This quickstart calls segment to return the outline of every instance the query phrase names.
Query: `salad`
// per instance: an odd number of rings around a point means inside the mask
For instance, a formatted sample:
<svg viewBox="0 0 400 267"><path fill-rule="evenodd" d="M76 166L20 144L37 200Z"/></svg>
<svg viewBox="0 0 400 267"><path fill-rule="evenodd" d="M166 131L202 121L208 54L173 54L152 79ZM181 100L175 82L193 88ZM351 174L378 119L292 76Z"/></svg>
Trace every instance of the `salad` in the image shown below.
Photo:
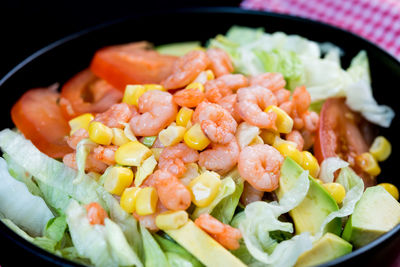
<svg viewBox="0 0 400 267"><path fill-rule="evenodd" d="M27 90L13 106L11 114L16 129L5 129L0 132L0 220L30 242L61 257L89 266L313 266L342 256L369 243L390 230L400 222L399 190L390 183L376 184L380 169L379 164L390 156L391 144L384 136L374 135L371 126L389 127L394 116L392 108L377 103L372 94L367 53L361 50L346 70L342 68L340 60L341 50L332 44L320 44L299 36L278 32L270 34L261 29L234 26L225 34L211 39L203 46L198 42L175 43L155 47L146 41L107 47L96 51L89 67L74 76L65 84Z"/></svg>

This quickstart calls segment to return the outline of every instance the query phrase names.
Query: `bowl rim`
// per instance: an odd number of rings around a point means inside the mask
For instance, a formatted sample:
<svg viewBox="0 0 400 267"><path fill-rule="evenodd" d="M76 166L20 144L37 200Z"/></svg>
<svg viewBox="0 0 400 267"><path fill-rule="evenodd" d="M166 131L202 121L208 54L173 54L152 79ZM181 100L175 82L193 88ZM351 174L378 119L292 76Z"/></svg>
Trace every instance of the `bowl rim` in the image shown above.
<svg viewBox="0 0 400 267"><path fill-rule="evenodd" d="M68 35L47 45L28 56L9 71L0 79L0 87L4 85L10 78L27 65L38 58L42 55L64 44L79 38L94 31L109 27L124 22L144 17L151 17L162 14L165 15L190 13L199 14L219 14L250 15L262 17L278 18L294 23L297 21L308 24L316 25L327 30L339 32L340 34L349 35L365 44L368 49L372 49L379 53L388 60L400 67L400 60L381 47L367 39L354 33L327 23L322 22L303 17L265 11L247 9L239 7L226 6L210 7L199 6L197 7L168 8L163 10L151 10L122 17L91 26L84 29ZM21 247L49 262L55 264L62 266L85 266L49 252L24 239L2 222L0 222L0 233L7 238ZM345 255L318 266L330 266L337 265L365 253L369 250L395 236L400 234L400 224L370 243ZM240 26L240 23L235 24Z"/></svg>

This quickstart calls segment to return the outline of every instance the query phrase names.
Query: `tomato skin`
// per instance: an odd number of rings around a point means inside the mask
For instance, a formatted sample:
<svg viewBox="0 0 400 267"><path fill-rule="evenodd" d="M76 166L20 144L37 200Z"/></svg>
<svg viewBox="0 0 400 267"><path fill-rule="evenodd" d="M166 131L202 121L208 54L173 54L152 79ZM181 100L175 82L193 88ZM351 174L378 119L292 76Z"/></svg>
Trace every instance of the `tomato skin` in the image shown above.
<svg viewBox="0 0 400 267"><path fill-rule="evenodd" d="M89 69L85 69L74 76L64 84L61 90L60 106L64 116L68 120L84 113L99 113L105 111L114 104L120 102L123 96L121 92L103 80L100 79L92 73Z"/></svg>
<svg viewBox="0 0 400 267"><path fill-rule="evenodd" d="M49 87L51 88L42 88L32 89L24 93L20 99L15 103L11 110L11 116L13 121L16 126L24 135L28 139L42 152L53 158L62 158L65 154L73 152L72 150L67 144L65 137L69 134L70 128L67 122L64 118L58 104L59 94L55 88Z"/></svg>
<svg viewBox="0 0 400 267"><path fill-rule="evenodd" d="M159 83L167 77L172 71L173 65L177 57L173 56L165 55L160 54L154 50L148 49L152 46L146 42L139 42L112 46L103 48L97 51L94 56L91 63L90 68L95 75L105 80L119 90L124 91L127 84L134 84Z"/></svg>
<svg viewBox="0 0 400 267"><path fill-rule="evenodd" d="M108 218L107 212L105 211L99 203L96 202L92 202L88 204L85 207L87 211L87 216L89 220L90 224L95 225L95 224L99 224L104 225L104 222L105 218Z"/></svg>

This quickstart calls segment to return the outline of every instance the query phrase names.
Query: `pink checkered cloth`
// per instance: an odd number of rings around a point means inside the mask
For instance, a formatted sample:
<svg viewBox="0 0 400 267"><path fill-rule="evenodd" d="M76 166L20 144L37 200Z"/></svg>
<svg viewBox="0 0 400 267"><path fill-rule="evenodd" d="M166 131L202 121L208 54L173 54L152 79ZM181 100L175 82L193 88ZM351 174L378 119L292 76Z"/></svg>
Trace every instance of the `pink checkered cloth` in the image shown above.
<svg viewBox="0 0 400 267"><path fill-rule="evenodd" d="M348 30L365 38L376 44L390 53L400 60L400 0L244 0L241 4L242 8L267 11L305 17L310 19L327 23Z"/></svg>

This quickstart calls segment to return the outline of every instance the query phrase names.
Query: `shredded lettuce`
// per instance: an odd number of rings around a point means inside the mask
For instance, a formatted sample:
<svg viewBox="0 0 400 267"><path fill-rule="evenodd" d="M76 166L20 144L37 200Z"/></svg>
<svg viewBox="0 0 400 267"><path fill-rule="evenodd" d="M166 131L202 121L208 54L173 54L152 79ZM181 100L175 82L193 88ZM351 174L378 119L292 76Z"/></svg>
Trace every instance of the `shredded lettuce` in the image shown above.
<svg viewBox="0 0 400 267"><path fill-rule="evenodd" d="M321 162L319 177L324 183L330 183L334 181L334 173L341 168L349 166L349 163L343 160L338 157L331 157L324 159L322 163Z"/></svg>
<svg viewBox="0 0 400 267"><path fill-rule="evenodd" d="M142 236L143 243L145 256L145 266L148 267L154 267L163 266L168 267L169 265L168 261L166 256L154 238L145 227L141 225L140 229Z"/></svg>
<svg viewBox="0 0 400 267"><path fill-rule="evenodd" d="M80 141L77 145L76 150L76 160L78 171L78 173L76 177L73 181L74 185L79 183L84 179L85 173L85 169L86 161L87 157L89 154L93 149L96 144L88 138L85 138Z"/></svg>

